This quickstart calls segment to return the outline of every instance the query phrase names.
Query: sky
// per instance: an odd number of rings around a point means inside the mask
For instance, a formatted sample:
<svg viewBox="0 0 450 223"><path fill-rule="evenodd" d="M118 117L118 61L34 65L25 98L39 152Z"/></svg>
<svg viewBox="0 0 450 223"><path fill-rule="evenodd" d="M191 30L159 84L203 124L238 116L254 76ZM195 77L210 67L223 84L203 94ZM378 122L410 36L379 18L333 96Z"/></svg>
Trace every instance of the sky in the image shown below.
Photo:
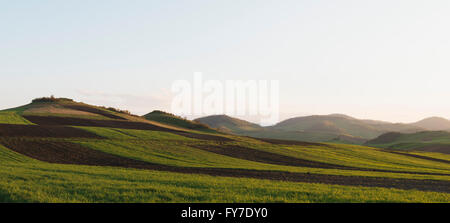
<svg viewBox="0 0 450 223"><path fill-rule="evenodd" d="M307 0L280 1L258 0L199 1L169 0L165 1L139 0L36 0L18 1L0 0L0 110L29 103L33 98L53 95L93 104L118 107L142 115L156 109L169 110L173 94L171 87L176 80L193 80L193 72L202 72L205 80L278 80L280 85L279 99L280 119L303 115L341 113L356 117L397 122L413 122L431 116L450 117L450 47L450 1L446 0Z"/></svg>

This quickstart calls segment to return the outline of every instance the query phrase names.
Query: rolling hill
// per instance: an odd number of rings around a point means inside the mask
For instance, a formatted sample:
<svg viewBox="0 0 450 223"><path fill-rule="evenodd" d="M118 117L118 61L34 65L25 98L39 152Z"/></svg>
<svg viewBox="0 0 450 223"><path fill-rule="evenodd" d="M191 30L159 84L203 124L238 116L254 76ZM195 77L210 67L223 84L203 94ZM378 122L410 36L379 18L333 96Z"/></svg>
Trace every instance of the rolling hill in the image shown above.
<svg viewBox="0 0 450 223"><path fill-rule="evenodd" d="M217 132L202 132L162 119L163 123L133 115L123 110L89 105L68 99L42 98L24 106L0 111L0 202L216 202L450 202L450 156L443 155L437 158L435 154L424 154L420 155L405 153L400 154L370 147L327 143L312 143L283 140L258 139ZM167 115L158 111L152 115Z"/></svg>
<svg viewBox="0 0 450 223"><path fill-rule="evenodd" d="M437 152L450 154L450 132L442 131L426 131L410 134L405 134L393 132L384 134L372 140L368 141L365 145L382 148L394 149L399 150L410 150L430 152Z"/></svg>

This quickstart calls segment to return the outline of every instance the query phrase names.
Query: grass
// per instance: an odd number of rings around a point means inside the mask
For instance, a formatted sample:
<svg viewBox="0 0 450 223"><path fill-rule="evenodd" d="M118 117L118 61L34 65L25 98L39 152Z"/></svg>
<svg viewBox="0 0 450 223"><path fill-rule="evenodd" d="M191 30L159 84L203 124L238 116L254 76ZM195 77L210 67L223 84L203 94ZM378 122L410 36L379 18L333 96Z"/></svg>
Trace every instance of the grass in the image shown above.
<svg viewBox="0 0 450 223"><path fill-rule="evenodd" d="M182 141L193 141L193 139L182 136L167 132L155 131L143 130L121 129L115 128L93 127L76 127L90 132L95 134L109 139L120 140L138 139L143 140L161 140Z"/></svg>
<svg viewBox="0 0 450 223"><path fill-rule="evenodd" d="M0 124L32 124L32 123L22 117L15 112L7 112L4 111L0 112Z"/></svg>

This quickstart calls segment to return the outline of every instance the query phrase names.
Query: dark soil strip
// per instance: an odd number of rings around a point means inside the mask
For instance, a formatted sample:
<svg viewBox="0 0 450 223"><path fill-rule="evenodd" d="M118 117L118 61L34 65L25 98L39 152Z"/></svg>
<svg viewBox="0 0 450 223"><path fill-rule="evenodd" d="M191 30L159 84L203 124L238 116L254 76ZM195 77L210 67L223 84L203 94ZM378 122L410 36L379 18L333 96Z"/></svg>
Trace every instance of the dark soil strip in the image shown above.
<svg viewBox="0 0 450 223"><path fill-rule="evenodd" d="M104 116L109 118L121 120L126 120L126 119L120 116L115 115L105 111L92 107L76 105L64 105L64 107L76 110L92 113Z"/></svg>
<svg viewBox="0 0 450 223"><path fill-rule="evenodd" d="M273 144L290 145L308 146L328 146L328 145L320 143L305 142L301 141L287 140L276 139L262 138L258 138L250 137L252 138L269 143Z"/></svg>
<svg viewBox="0 0 450 223"><path fill-rule="evenodd" d="M415 189L425 191L430 191L450 193L450 181L432 180L398 179L393 178L371 177L328 175L301 173L297 173L278 171L271 171L236 169L212 168L177 167L150 163L145 162L122 157L87 148L77 144L66 142L49 142L10 140L7 141L3 140L0 143L17 152L39 160L52 163L67 164L122 167L174 172L178 173L197 174L205 174L214 176L250 178L287 181L296 182L315 183L354 186L377 187L404 189Z"/></svg>
<svg viewBox="0 0 450 223"><path fill-rule="evenodd" d="M27 125L5 124L0 124L0 137L41 137L64 138L89 138L104 139L97 135L84 130L70 127L60 126L49 126Z"/></svg>
<svg viewBox="0 0 450 223"><path fill-rule="evenodd" d="M404 153L400 152L392 151L386 151L385 149L385 152L387 152L395 154L407 156L416 158L428 160L438 162L449 164L450 164L450 161L448 160L439 159L430 157L424 156L413 154Z"/></svg>
<svg viewBox="0 0 450 223"><path fill-rule="evenodd" d="M233 140L225 137L210 135L185 132L153 125L149 123L139 122L126 121L114 120L104 120L86 119L67 117L40 116L39 116L22 116L33 123L40 125L63 126L82 126L101 127L118 128L127 129L144 130L161 131L168 132L180 135L191 138L206 140L223 141L231 141Z"/></svg>
<svg viewBox="0 0 450 223"><path fill-rule="evenodd" d="M350 170L365 171L378 172L401 173L411 174L434 175L450 176L450 174L419 172L398 171L390 170L385 170L365 168L354 167L339 165L307 160L273 153L263 151L250 148L243 147L235 145L223 145L219 146L213 145L194 145L190 147L192 147L206 151L218 154L246 160L258 162L278 165L293 166L301 167L320 168L333 169Z"/></svg>

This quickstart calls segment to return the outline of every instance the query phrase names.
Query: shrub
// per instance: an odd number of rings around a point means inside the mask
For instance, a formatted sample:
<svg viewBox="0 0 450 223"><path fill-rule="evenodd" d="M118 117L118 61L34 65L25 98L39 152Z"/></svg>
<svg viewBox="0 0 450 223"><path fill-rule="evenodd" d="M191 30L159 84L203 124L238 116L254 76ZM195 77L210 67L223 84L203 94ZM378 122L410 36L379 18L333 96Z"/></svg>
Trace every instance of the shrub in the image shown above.
<svg viewBox="0 0 450 223"><path fill-rule="evenodd" d="M45 97L37 98L32 100L32 103L39 102L63 102L61 101L73 102L73 99L65 98L55 98L53 95L49 97Z"/></svg>

